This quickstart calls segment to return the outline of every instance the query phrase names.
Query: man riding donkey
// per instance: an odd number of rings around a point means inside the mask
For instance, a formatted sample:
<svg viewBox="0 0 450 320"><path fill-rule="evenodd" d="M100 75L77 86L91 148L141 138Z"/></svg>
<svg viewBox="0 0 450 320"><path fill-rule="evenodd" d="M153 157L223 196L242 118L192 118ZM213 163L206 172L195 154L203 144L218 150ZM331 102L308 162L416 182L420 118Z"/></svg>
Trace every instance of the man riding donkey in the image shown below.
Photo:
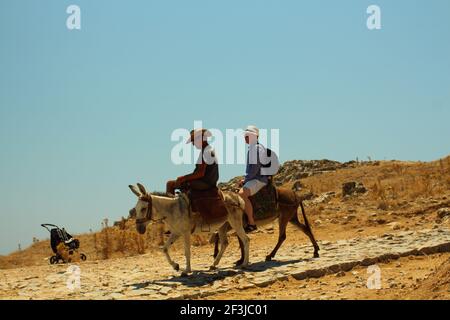
<svg viewBox="0 0 450 320"><path fill-rule="evenodd" d="M319 247L312 231L306 215L302 201L306 198L296 190L285 187L275 187L273 183L273 176L279 171L280 165L277 154L259 143L259 129L253 125L246 127L245 134L245 140L248 145L247 165L245 178L240 183L241 188L236 196L243 202L242 207L246 214L247 220L244 224L244 230L248 233L257 230L256 222L261 226L265 225L272 222L277 218L279 225L279 234L277 243L273 250L265 257L268 262L273 259L281 246L286 239L286 230L288 223L292 223L299 229L305 233L310 240L314 248L313 257L318 259L319 255ZM220 256L219 245L220 239L226 238L226 234L232 228L225 223L221 229L222 233L215 233L211 238L209 242L215 244L214 253L214 257ZM241 257L236 263L237 265L241 264L245 257L244 244L239 240L241 251ZM297 213L300 207L303 220L303 224L299 219Z"/></svg>
<svg viewBox="0 0 450 320"><path fill-rule="evenodd" d="M248 233L255 231L257 228L254 218L254 212L252 203L250 197L254 196L269 183L269 175L263 175L263 164L267 165L269 161L266 148L261 144L259 142L259 129L253 125L249 125L245 131L245 141L248 145L246 172L245 178L241 182L242 187L239 192L240 197L245 201L245 209L248 219L248 223L244 230Z"/></svg>
<svg viewBox="0 0 450 320"><path fill-rule="evenodd" d="M173 195L177 189L186 192L190 190L203 191L210 190L216 188L219 177L219 173L218 162L216 157L214 148L208 144L207 138L211 137L211 132L206 129L195 129L190 132L190 136L186 143L187 144L192 143L195 147L201 151L193 173L179 177L175 180L168 181L166 185L166 192Z"/></svg>
<svg viewBox="0 0 450 320"><path fill-rule="evenodd" d="M249 264L249 239L243 228L243 217L244 213L240 205L236 205L231 192L222 192L216 187L219 176L218 162L214 150L207 142L207 138L212 136L209 130L203 129L191 130L190 136L187 143L191 143L201 152L193 173L180 177L175 180L167 182L165 194L148 192L142 184L138 183L137 186L129 185L130 190L139 198L132 211L136 218L136 230L141 234L145 233L148 225L152 222L163 222L170 235L163 247L163 251L169 263L175 270L179 271L179 265L172 260L169 253L169 248L181 237L184 241L186 268L182 274L186 275L191 272L190 253L191 242L190 238L193 233L205 232L203 228L206 224L210 232L225 233L220 229L226 223L227 227L234 229L244 248L245 254L240 266L245 267ZM225 237L220 240L221 246L211 268L215 270L227 246ZM180 190L180 193L175 194L175 190Z"/></svg>

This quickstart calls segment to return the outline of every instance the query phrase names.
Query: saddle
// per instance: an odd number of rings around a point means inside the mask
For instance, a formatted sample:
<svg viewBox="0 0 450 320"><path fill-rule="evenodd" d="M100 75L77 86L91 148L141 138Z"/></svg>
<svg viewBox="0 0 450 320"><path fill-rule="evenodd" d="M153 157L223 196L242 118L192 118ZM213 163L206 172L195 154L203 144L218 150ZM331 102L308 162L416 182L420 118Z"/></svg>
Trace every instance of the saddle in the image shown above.
<svg viewBox="0 0 450 320"><path fill-rule="evenodd" d="M224 203L224 199L222 194L220 190L216 187L206 190L192 190L192 189L188 191L188 196L190 200L192 212L196 212L199 213L204 222L208 224L212 224L218 222L222 220L226 217L228 213Z"/></svg>
<svg viewBox="0 0 450 320"><path fill-rule="evenodd" d="M252 204L253 208L253 212L255 220L263 220L274 216L276 213L278 202L278 195L276 187L270 182L257 193L249 198Z"/></svg>

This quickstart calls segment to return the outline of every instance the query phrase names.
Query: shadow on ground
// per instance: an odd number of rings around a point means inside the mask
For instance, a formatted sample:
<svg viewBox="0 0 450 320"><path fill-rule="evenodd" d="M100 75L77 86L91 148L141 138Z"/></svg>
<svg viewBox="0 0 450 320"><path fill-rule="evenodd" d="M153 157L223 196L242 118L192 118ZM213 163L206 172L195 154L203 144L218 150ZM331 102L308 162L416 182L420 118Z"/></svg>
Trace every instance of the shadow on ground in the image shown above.
<svg viewBox="0 0 450 320"><path fill-rule="evenodd" d="M249 273L256 273L263 272L270 269L301 262L306 262L313 259L295 259L297 260L275 261L264 261L252 264L248 268L242 269L230 269L228 268L218 269L214 271L194 271L190 276L177 276L167 279L156 280L132 284L130 285L136 289L140 289L148 287L150 285L158 285L171 287L178 284L188 287L200 287L213 284L216 281L224 280L228 277L232 277L240 274Z"/></svg>

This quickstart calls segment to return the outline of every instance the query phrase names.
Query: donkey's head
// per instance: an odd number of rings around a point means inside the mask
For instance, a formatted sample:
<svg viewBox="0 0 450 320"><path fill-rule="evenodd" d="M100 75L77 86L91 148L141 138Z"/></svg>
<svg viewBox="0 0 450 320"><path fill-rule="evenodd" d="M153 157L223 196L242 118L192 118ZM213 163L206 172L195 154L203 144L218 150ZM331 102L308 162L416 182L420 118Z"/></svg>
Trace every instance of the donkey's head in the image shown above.
<svg viewBox="0 0 450 320"><path fill-rule="evenodd" d="M139 198L135 207L129 211L134 214L136 219L136 230L141 234L145 234L147 226L150 222L152 218L152 196L148 193L143 185L137 182L137 186L129 185L130 190Z"/></svg>

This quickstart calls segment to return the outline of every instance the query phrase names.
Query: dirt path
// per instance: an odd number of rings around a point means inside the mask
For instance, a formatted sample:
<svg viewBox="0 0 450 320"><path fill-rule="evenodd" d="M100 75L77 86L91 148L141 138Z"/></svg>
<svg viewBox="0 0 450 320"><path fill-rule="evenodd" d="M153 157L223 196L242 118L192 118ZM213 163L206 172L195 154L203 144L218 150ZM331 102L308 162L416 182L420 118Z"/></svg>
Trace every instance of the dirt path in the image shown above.
<svg viewBox="0 0 450 320"><path fill-rule="evenodd" d="M251 291L272 285L278 281L284 281L293 278L300 280L315 278L335 279L333 274L348 272L342 278L356 276L348 271L356 268L354 272L361 277L359 285L364 291L362 269L358 270L358 266L367 266L411 256L432 255L441 252L450 252L450 229L441 229L399 232L377 236L339 240L335 242L325 241L320 242L322 250L320 259L312 259L312 248L310 244L296 244L285 246L277 257L278 261L264 262L264 258L267 253L267 246L255 248L252 252L253 265L247 270L240 270L232 268L233 262L237 259L238 252L232 249L222 262L218 271L207 271L212 261L210 246L194 250L193 268L198 271L188 278L179 277L179 273L172 270L160 252L133 257L83 263L79 265L80 279L80 288L72 291L70 285L77 287L76 281L71 282L67 280L74 279L74 273L68 274L68 265L26 267L0 271L0 299L7 299L187 299L220 297L237 298L249 293L248 297L259 298ZM183 266L184 258L178 249L173 256ZM384 277L395 277L387 271ZM316 298L321 296L307 295ZM433 260L438 264L440 260Z"/></svg>
<svg viewBox="0 0 450 320"><path fill-rule="evenodd" d="M427 256L414 256L404 257L397 260L378 264L381 272L381 289L367 289L367 281L371 275L367 267L357 266L352 271L329 275L316 279L297 280L292 276L286 280L277 282L264 288L253 288L246 290L231 290L225 293L212 296L211 299L219 300L232 299L244 300L248 299L307 300L351 300L355 299L364 300L427 299L436 299L450 300L450 284L448 276L442 280L442 270L448 271L450 264L450 253L443 253ZM440 281L442 285L436 285L436 277Z"/></svg>

